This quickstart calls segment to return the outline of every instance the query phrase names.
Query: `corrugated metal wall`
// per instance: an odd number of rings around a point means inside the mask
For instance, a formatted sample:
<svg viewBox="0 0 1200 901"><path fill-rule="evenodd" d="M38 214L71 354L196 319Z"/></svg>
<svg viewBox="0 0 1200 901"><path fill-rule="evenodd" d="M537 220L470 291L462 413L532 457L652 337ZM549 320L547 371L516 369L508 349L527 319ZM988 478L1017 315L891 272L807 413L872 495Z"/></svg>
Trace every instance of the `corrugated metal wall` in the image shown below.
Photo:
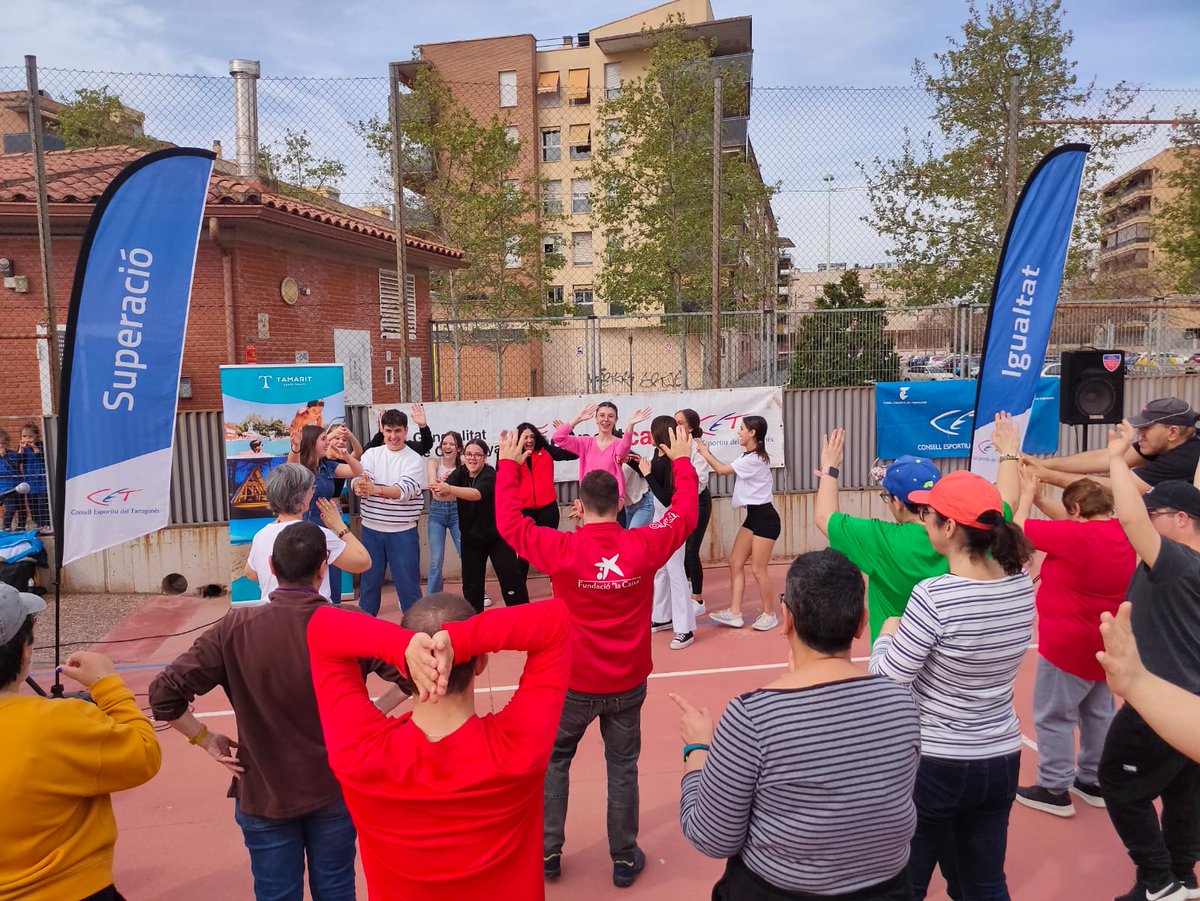
<svg viewBox="0 0 1200 901"><path fill-rule="evenodd" d="M869 471L876 457L874 388L867 386L848 388L784 390L785 467L774 471L774 486L777 493L814 491L822 434L838 426L847 429L846 455L840 482L844 489L869 488ZM223 449L223 421L221 411L188 411L177 416L172 478L171 522L172 526L227 522L227 493ZM1125 410L1136 411L1151 399L1170 396L1182 397L1195 404L1200 398L1200 374L1128 378L1125 383ZM375 433L368 406L347 406L347 422L362 441ZM1084 427L1060 425L1059 454L1075 453L1082 448ZM57 419L49 416L43 422L48 467L56 457ZM1106 446L1108 426L1089 426L1087 430L1088 448L1097 449ZM732 477L713 477L710 484L714 496L728 496L732 490ZM578 483L570 482L557 485L559 504L569 504L576 496ZM944 472L967 467L965 457L937 461Z"/></svg>

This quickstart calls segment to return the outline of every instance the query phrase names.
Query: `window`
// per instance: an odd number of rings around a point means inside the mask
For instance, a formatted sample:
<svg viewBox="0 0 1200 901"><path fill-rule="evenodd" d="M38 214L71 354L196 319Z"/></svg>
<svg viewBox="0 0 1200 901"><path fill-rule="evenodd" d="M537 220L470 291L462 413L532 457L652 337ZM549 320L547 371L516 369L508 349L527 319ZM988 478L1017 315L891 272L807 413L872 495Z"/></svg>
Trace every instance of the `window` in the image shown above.
<svg viewBox="0 0 1200 901"><path fill-rule="evenodd" d="M503 71L499 73L499 103L500 107L513 107L517 106L517 75L516 71Z"/></svg>
<svg viewBox="0 0 1200 901"><path fill-rule="evenodd" d="M605 119L604 126L604 136L607 147L615 152L619 152L623 143L624 136L621 119L615 118Z"/></svg>
<svg viewBox="0 0 1200 901"><path fill-rule="evenodd" d="M612 316L624 316L626 313L626 309L624 305L618 302L611 302L608 304L609 310L609 314Z"/></svg>
<svg viewBox="0 0 1200 901"><path fill-rule="evenodd" d="M543 162L551 162L560 160L561 148L561 133L558 128L541 130L541 157Z"/></svg>
<svg viewBox="0 0 1200 901"><path fill-rule="evenodd" d="M542 183L542 204L544 213L548 215L559 215L563 213L562 192L562 182L558 180L552 180Z"/></svg>
<svg viewBox="0 0 1200 901"><path fill-rule="evenodd" d="M562 255L563 241L560 235L554 234L543 237L543 256L548 257L555 254Z"/></svg>
<svg viewBox="0 0 1200 901"><path fill-rule="evenodd" d="M564 302L564 290L562 286L550 286L547 290L546 300L547 306L551 311L560 310Z"/></svg>
<svg viewBox="0 0 1200 901"><path fill-rule="evenodd" d="M586 213L591 211L590 199L591 181L588 179L574 179L571 186L572 192L572 213Z"/></svg>
<svg viewBox="0 0 1200 901"><path fill-rule="evenodd" d="M572 232L572 261L574 265L591 265L593 261L592 232Z"/></svg>
<svg viewBox="0 0 1200 901"><path fill-rule="evenodd" d="M591 130L589 125L576 124L570 126L568 139L570 147L570 159L575 160L587 160L591 158Z"/></svg>
<svg viewBox="0 0 1200 901"><path fill-rule="evenodd" d="M507 141L514 144L519 144L519 138L518 127L514 125L509 125L505 127L505 136Z"/></svg>
<svg viewBox="0 0 1200 901"><path fill-rule="evenodd" d="M399 339L401 331L407 318L409 341L416 340L416 304L415 275L406 274L406 285L404 311L401 310L396 270L380 268L378 272L381 334L382 338Z"/></svg>
<svg viewBox="0 0 1200 901"><path fill-rule="evenodd" d="M590 69L570 69L568 75L567 98L569 105L587 105L590 101Z"/></svg>
<svg viewBox="0 0 1200 901"><path fill-rule="evenodd" d="M539 73L537 93L538 108L557 108L560 104L560 73L555 71Z"/></svg>
<svg viewBox="0 0 1200 901"><path fill-rule="evenodd" d="M612 63L606 63L604 67L604 86L606 99L614 99L620 96L621 90L621 65L619 61Z"/></svg>
<svg viewBox="0 0 1200 901"><path fill-rule="evenodd" d="M521 264L521 259L519 251L519 238L516 236L511 236L506 239L505 269L511 269L520 268Z"/></svg>
<svg viewBox="0 0 1200 901"><path fill-rule="evenodd" d="M593 290L591 286L575 286L573 293L573 299L577 315L581 315L590 316L594 314L594 305Z"/></svg>

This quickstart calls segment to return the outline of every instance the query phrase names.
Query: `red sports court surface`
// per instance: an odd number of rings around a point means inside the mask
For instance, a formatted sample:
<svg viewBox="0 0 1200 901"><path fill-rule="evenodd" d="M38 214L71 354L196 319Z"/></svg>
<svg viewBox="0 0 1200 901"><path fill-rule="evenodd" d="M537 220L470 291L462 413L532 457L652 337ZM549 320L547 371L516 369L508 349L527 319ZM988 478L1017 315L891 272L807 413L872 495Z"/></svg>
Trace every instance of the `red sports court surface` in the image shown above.
<svg viewBox="0 0 1200 901"><path fill-rule="evenodd" d="M670 632L653 635L655 665L644 710L641 767L641 845L649 859L646 870L631 889L613 888L605 831L605 765L597 726L589 730L574 761L562 879L547 888L548 899L652 896L661 899L706 899L724 864L703 857L687 844L677 826L681 756L677 710L666 694L676 692L719 715L729 698L772 681L787 660L786 644L777 631L766 634L714 625L703 617L695 645L683 651L669 650ZM114 798L120 835L116 853L116 884L131 899L244 899L253 897L247 856L226 795L226 771L172 730L162 734L163 770L149 784ZM1133 884L1133 869L1105 814L1076 800L1074 819L1062 819L1013 806L1006 868L1012 897L1021 901L1108 899ZM128 638L177 632L214 621L228 608L224 599L160 598L129 618L106 638ZM193 635L96 646L114 656L132 690L143 694L158 668L190 645ZM506 704L519 677L524 655L497 654L477 684L480 713ZM1036 650L1030 649L1017 683L1017 707L1028 744L1033 745L1031 706ZM195 704L212 730L234 732L234 721L223 693L216 691ZM711 610L727 606L727 569L706 570L706 593ZM1037 752L1027 746L1022 758L1022 784L1034 781ZM547 580L530 581L532 597L549 596ZM385 597L385 618L398 620L394 596ZM785 566L772 565L772 582L781 589ZM757 595L751 586L747 612L758 613ZM854 648L855 657L866 658L868 643L861 639ZM939 876L929 898L946 899ZM368 897L360 869L359 897Z"/></svg>

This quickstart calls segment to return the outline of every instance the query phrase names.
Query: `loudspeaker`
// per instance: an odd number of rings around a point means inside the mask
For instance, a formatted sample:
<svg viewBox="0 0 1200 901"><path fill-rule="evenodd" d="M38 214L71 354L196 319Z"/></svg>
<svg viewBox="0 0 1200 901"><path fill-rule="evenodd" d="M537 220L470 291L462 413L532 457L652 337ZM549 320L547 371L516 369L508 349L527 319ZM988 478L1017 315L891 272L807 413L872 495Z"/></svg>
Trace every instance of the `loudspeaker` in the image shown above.
<svg viewBox="0 0 1200 901"><path fill-rule="evenodd" d="M1124 404L1125 352L1113 350L1080 350L1062 353L1060 383L1060 422L1067 424L1115 423L1122 421Z"/></svg>

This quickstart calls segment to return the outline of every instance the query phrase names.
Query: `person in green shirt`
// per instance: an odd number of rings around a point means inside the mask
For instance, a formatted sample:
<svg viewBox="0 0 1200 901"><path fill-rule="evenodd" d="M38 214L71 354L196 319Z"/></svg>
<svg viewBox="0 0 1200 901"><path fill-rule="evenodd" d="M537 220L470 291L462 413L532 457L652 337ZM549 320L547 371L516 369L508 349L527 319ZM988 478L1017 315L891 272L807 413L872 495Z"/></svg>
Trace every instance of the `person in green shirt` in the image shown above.
<svg viewBox="0 0 1200 901"><path fill-rule="evenodd" d="M828 538L830 546L844 554L868 576L868 605L871 640L873 644L885 619L902 615L916 582L948 573L948 561L934 550L919 517L919 506L907 502L911 491L929 489L941 477L938 469L930 459L904 455L889 465L883 478L881 499L886 503L896 522L890 522L849 516L839 511L837 475L844 458L845 430L838 428L823 437L815 511L817 528ZM1009 413L998 413L992 440L1000 459L996 484L1003 498L1005 519L1010 521L1020 490L1018 463L1021 440L1018 427Z"/></svg>
<svg viewBox="0 0 1200 901"><path fill-rule="evenodd" d="M873 644L885 619L902 616L915 583L948 572L948 560L934 550L918 515L919 507L908 503L910 491L930 489L941 476L937 467L928 459L904 455L888 466L882 482L881 496L895 520L891 522L850 516L839 511L837 474L844 457L845 431L840 428L823 437L815 510L817 527L828 537L830 547L844 554L868 576L868 606L870 635Z"/></svg>

